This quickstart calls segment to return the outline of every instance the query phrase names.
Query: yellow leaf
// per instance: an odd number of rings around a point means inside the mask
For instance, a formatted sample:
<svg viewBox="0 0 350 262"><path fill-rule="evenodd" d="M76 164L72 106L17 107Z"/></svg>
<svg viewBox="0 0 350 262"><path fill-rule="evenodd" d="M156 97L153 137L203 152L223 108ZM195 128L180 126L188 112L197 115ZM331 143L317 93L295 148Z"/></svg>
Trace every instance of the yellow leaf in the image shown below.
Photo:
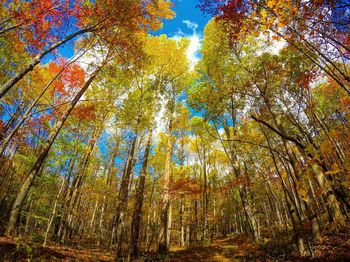
<svg viewBox="0 0 350 262"><path fill-rule="evenodd" d="M323 141L320 147L320 149L321 153L325 156L332 153L332 147L330 143L326 140L327 141Z"/></svg>
<svg viewBox="0 0 350 262"><path fill-rule="evenodd" d="M275 35L271 37L273 38L271 39L278 41L280 40L280 37Z"/></svg>
<svg viewBox="0 0 350 262"><path fill-rule="evenodd" d="M303 188L300 188L298 191L301 197L304 201L307 201L307 198L308 190Z"/></svg>
<svg viewBox="0 0 350 262"><path fill-rule="evenodd" d="M338 139L342 134L341 132L333 129L333 130L330 131L329 136L334 139Z"/></svg>
<svg viewBox="0 0 350 262"><path fill-rule="evenodd" d="M341 171L338 166L337 164L333 164L332 166L332 170L327 171L326 174L330 174L331 175L339 173Z"/></svg>
<svg viewBox="0 0 350 262"><path fill-rule="evenodd" d="M266 19L267 15L267 11L265 9L261 10L261 14L260 12L262 19Z"/></svg>
<svg viewBox="0 0 350 262"><path fill-rule="evenodd" d="M279 27L284 27L286 25L284 21L282 22L283 21L279 21L277 25Z"/></svg>

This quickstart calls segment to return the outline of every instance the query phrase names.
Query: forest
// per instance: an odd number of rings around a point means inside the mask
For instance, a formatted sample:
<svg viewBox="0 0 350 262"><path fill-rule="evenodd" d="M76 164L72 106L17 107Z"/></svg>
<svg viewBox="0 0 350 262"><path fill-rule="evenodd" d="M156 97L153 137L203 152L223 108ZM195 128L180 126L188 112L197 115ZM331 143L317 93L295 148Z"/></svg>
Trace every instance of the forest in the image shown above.
<svg viewBox="0 0 350 262"><path fill-rule="evenodd" d="M177 18L176 1L155 0L1 0L0 15L0 261L350 261L350 0L178 0L193 4L202 15L209 17L203 31L198 58L194 64L188 56L191 45L190 37L173 37L161 32L163 24Z"/></svg>

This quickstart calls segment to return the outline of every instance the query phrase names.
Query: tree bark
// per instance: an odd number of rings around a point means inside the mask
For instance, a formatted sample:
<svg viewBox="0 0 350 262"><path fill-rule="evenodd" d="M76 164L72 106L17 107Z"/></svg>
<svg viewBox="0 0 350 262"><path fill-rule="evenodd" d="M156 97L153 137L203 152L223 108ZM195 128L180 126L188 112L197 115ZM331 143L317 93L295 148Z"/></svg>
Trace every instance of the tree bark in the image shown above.
<svg viewBox="0 0 350 262"><path fill-rule="evenodd" d="M131 143L130 151L128 155L127 166L126 164L125 171L122 177L118 199L115 215L113 223L114 232L112 232L113 235L116 231L117 246L116 259L118 259L122 254L120 253L121 249L120 245L122 231L121 228L121 224L125 218L124 218L128 200L129 188L129 184L132 171L135 163L134 158L134 154L137 140L138 136L137 130L133 139ZM113 242L111 240L111 245ZM112 234L112 238L114 237Z"/></svg>
<svg viewBox="0 0 350 262"><path fill-rule="evenodd" d="M0 99L18 82L28 73L34 69L34 67L38 65L43 57L65 43L74 38L78 36L94 30L95 26L91 26L93 27L88 27L84 29L82 29L74 33L69 35L62 40L57 42L46 49L37 54L33 60L28 64L19 72L11 79L0 88Z"/></svg>
<svg viewBox="0 0 350 262"><path fill-rule="evenodd" d="M81 97L85 92L97 75L101 69L103 65L101 65L91 74L89 78L70 104L61 118L56 124L48 139L41 149L40 153L35 163L32 167L20 189L20 190L12 206L8 222L6 227L5 234L9 236L14 236L15 232L16 223L18 219L20 214L20 210L29 191L35 178L45 159L50 149L58 134L62 128L65 122Z"/></svg>
<svg viewBox="0 0 350 262"><path fill-rule="evenodd" d="M130 245L131 245L130 249L132 255L138 257L140 252L140 229L142 214L142 209L144 197L146 178L147 174L148 160L150 151L152 135L152 131L150 129L148 136L144 157L142 165L141 173L139 179L138 187L136 193L136 201L135 203L133 217L131 225L131 238Z"/></svg>
<svg viewBox="0 0 350 262"><path fill-rule="evenodd" d="M45 233L43 246L45 247L46 245L49 232L54 218L56 214L56 210L58 201L63 190L65 182L65 179L62 179L62 182L59 191L56 196L54 204L52 211L52 213L49 220L46 231Z"/></svg>
<svg viewBox="0 0 350 262"><path fill-rule="evenodd" d="M3 141L0 146L0 156L2 155L6 148L8 144L13 137L21 126L30 115L33 109L37 104L40 99L52 84L61 74L69 65L76 61L76 59L74 59L64 65L59 72L55 75L53 79L47 83L43 89L33 102L30 105L24 114L17 123L16 125L6 137L0 139L2 140L3 139Z"/></svg>
<svg viewBox="0 0 350 262"><path fill-rule="evenodd" d="M164 174L163 190L164 188L163 197L163 202L161 216L161 220L162 226L160 234L160 239L158 248L158 252L168 252L170 249L170 241L171 233L170 229L171 217L171 208L170 191L169 193L170 185L171 168L172 152L172 135L173 125L172 121L173 116L171 111L171 115L169 121L168 131L168 135L166 149L165 169Z"/></svg>

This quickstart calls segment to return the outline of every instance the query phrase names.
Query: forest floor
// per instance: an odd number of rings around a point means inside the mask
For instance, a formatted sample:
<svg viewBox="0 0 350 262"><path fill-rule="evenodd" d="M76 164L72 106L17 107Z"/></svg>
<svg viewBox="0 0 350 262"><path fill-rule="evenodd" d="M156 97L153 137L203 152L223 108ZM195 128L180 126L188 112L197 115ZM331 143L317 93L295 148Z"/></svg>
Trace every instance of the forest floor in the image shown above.
<svg viewBox="0 0 350 262"><path fill-rule="evenodd" d="M344 232L340 232L336 234L325 232L323 239L319 244L314 246L314 258L308 257L301 258L295 254L290 244L279 244L268 242L264 244L251 242L246 235L233 236L214 240L212 244L204 247L199 247L191 248L174 253L170 261L173 262L179 261L188 262L210 261L217 262L242 261L320 261L350 261L350 230L348 229Z"/></svg>
<svg viewBox="0 0 350 262"><path fill-rule="evenodd" d="M184 250L173 251L167 255L151 254L136 261L150 261L188 262L211 261L215 262L242 261L350 261L350 228L348 228L336 234L329 232L325 232L322 241L314 247L314 258L308 257L302 258L295 256L290 245L277 244L272 244L268 242L264 244L251 242L248 237L244 235L230 236L225 238L215 239L210 245L204 246L194 246ZM44 247L38 244L22 241L0 236L0 261L114 261L114 257L110 252L93 249L80 249L63 246L51 245Z"/></svg>

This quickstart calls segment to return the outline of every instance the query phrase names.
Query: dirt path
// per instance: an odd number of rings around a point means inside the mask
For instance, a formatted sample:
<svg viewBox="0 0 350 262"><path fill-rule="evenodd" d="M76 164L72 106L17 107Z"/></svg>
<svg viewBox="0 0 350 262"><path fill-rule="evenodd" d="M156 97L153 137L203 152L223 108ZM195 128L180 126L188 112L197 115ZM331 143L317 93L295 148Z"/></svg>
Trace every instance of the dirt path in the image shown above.
<svg viewBox="0 0 350 262"><path fill-rule="evenodd" d="M193 247L187 250L172 253L170 260L171 262L180 261L196 262L203 261L223 262L234 261L264 261L266 256L264 252L260 250L259 245L252 243L251 244L245 236L236 236L234 237L226 237L228 238L214 240L212 244L204 247Z"/></svg>
<svg viewBox="0 0 350 262"><path fill-rule="evenodd" d="M243 235L227 237L228 238L214 240L212 244L205 247L193 247L189 249L172 253L169 261L174 262L191 262L210 261L214 262L243 261L311 261L315 262L336 261L350 261L350 227L346 227L340 232L324 232L321 242L315 245L313 248L314 257L301 257L296 254L290 244L286 245L281 244L279 245L268 244L264 245L251 242L248 237Z"/></svg>

